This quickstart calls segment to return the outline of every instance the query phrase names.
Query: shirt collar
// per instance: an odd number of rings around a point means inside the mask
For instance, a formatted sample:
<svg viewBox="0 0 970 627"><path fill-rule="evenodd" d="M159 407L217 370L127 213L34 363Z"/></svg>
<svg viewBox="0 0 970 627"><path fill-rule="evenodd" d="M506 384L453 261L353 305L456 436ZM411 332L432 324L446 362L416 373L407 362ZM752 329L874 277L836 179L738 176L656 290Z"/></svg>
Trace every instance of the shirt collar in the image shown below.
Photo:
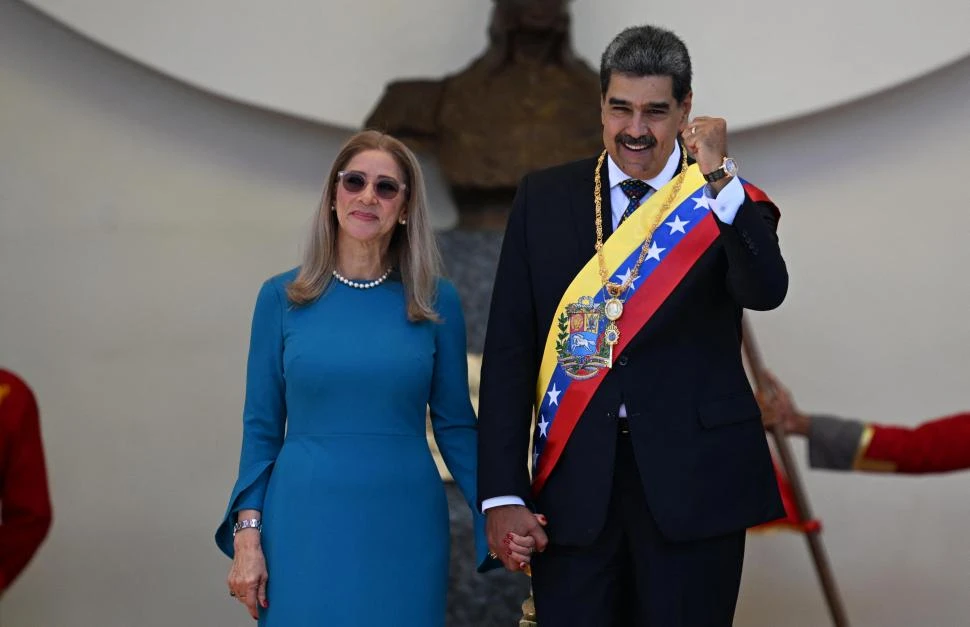
<svg viewBox="0 0 970 627"><path fill-rule="evenodd" d="M655 190L658 190L671 181L675 174L681 158L681 150L679 141L677 141L671 154L665 166L657 176L643 181L649 185ZM619 166L613 161L611 156L607 155L610 190L619 185L622 181L632 178L621 170Z"/></svg>

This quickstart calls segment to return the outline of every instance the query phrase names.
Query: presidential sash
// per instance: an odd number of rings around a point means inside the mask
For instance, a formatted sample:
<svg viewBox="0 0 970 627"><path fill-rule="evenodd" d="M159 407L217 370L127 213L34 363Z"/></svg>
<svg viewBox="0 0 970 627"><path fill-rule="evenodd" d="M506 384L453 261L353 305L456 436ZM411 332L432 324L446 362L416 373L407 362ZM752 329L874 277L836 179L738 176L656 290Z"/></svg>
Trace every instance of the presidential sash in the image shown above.
<svg viewBox="0 0 970 627"><path fill-rule="evenodd" d="M617 359L628 343L647 323L697 261L718 238L719 228L712 213L705 180L696 164L689 166L677 196L667 202L676 184L676 178L646 200L603 244L603 253L611 281L622 283L629 278L651 228L657 225L646 257L639 270L639 276L623 294L623 314L615 323L619 331L619 340L611 349L603 336L609 324L603 305L608 298L603 286L595 253L572 281L562 297L546 338L536 389L538 432L534 441L533 464L533 493L538 494L553 470L576 424L603 379L612 359ZM746 192L754 200L766 199L761 191L744 183Z"/></svg>

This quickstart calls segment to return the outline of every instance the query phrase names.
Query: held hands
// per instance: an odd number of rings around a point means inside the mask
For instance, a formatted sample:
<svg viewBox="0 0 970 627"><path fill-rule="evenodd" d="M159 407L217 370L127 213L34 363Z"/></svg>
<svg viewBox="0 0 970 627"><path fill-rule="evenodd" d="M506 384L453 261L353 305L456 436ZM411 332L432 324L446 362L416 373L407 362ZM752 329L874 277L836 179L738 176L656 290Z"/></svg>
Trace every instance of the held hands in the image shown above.
<svg viewBox="0 0 970 627"><path fill-rule="evenodd" d="M536 551L542 552L548 544L547 536L542 528L548 522L542 514L534 514L524 506L516 505L507 505L487 509L486 514L486 523L487 537L490 553L502 562L506 569L513 572L527 569L531 561L531 554Z"/></svg>
<svg viewBox="0 0 970 627"><path fill-rule="evenodd" d="M235 547L233 562L227 579L230 595L246 606L249 613L253 619L258 619L257 603L262 608L268 608L268 602L266 594L268 575L264 556L261 548L259 531L253 529L243 529L238 532L234 540Z"/></svg>
<svg viewBox="0 0 970 627"><path fill-rule="evenodd" d="M722 166L723 158L727 156L727 138L726 121L722 118L699 116L688 122L682 132L684 143L689 154L695 159L702 174L709 174ZM730 178L725 178L710 184L716 195L729 182Z"/></svg>

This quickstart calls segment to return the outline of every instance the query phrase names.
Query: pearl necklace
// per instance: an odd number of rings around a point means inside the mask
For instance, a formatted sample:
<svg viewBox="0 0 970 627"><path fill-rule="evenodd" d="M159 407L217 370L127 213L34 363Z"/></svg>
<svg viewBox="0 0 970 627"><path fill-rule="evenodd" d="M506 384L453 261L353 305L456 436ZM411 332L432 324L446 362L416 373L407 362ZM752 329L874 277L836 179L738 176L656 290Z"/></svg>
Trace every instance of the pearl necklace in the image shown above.
<svg viewBox="0 0 970 627"><path fill-rule="evenodd" d="M366 282L353 281L339 274L335 268L333 271L333 276L340 282L350 287L358 289L370 289L378 286L386 280L391 272L391 268L388 268L383 275L376 279Z"/></svg>

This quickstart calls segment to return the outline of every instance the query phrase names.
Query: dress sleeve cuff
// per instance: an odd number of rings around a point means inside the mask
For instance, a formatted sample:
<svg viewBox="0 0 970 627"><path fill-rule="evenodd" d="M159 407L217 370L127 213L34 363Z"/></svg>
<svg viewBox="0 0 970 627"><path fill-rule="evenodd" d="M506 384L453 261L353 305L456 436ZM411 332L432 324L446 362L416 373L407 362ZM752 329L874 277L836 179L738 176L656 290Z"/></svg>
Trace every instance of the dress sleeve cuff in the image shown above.
<svg viewBox="0 0 970 627"><path fill-rule="evenodd" d="M814 468L848 471L852 469L858 454L864 430L864 424L858 421L823 415L812 415L808 435L808 449L810 466Z"/></svg>
<svg viewBox="0 0 970 627"><path fill-rule="evenodd" d="M251 509L262 510L262 497L269 479L269 475L274 464L270 461L266 461L252 467L246 474L241 473L233 490L223 519L216 532L215 537L216 544L224 554L231 558L234 556L233 529L237 512L244 509Z"/></svg>
<svg viewBox="0 0 970 627"><path fill-rule="evenodd" d="M477 572L484 573L503 566L501 561L489 555L485 526L485 519L482 513L472 512L473 518L475 543L477 563Z"/></svg>

